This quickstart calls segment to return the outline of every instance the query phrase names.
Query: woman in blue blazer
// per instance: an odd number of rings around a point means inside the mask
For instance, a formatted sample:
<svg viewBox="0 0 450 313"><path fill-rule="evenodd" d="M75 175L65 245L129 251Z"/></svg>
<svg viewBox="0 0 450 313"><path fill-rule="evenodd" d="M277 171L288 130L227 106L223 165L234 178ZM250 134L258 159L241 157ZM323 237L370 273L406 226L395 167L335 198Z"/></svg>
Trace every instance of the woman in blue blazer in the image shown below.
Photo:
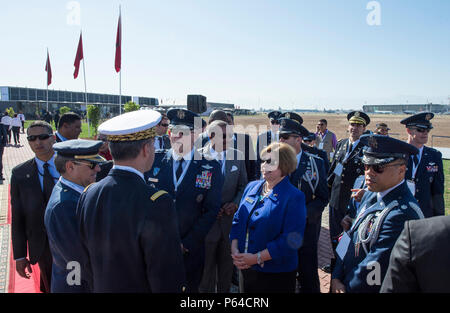
<svg viewBox="0 0 450 313"><path fill-rule="evenodd" d="M294 151L289 145L282 143L273 143L264 149L261 154L262 163L261 168L263 180L250 182L245 190L238 209L234 216L230 237L232 244L232 256L234 265L242 271L244 292L295 292L297 264L298 262L297 251L302 244L306 218L305 195L290 183L289 176L297 167L297 159Z"/></svg>

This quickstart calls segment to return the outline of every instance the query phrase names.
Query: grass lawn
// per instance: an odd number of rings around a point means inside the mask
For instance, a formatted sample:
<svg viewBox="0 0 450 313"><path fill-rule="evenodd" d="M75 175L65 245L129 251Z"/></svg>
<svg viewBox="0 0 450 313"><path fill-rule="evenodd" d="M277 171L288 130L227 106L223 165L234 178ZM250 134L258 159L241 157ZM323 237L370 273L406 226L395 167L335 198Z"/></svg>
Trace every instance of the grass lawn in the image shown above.
<svg viewBox="0 0 450 313"><path fill-rule="evenodd" d="M445 205L446 211L445 209L446 215L450 215L450 160L443 160L444 173L445 177L444 194Z"/></svg>

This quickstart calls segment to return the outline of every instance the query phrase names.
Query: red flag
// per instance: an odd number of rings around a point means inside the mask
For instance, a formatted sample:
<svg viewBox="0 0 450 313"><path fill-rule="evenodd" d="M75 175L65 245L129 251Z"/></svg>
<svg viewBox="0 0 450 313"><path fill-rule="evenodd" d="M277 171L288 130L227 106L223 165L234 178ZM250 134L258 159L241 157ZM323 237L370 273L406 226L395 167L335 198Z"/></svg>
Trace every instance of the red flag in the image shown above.
<svg viewBox="0 0 450 313"><path fill-rule="evenodd" d="M45 70L47 73L47 85L50 85L52 81L52 74L50 62L48 50L47 53L47 60Z"/></svg>
<svg viewBox="0 0 450 313"><path fill-rule="evenodd" d="M116 72L120 72L121 68L121 48L122 34L121 19L121 15L120 13L119 17L117 33L116 44L115 64L115 68Z"/></svg>
<svg viewBox="0 0 450 313"><path fill-rule="evenodd" d="M78 47L74 64L75 68L74 74L74 78L75 80L78 76L80 64L81 60L84 58L83 54L82 35L80 32L80 37Z"/></svg>

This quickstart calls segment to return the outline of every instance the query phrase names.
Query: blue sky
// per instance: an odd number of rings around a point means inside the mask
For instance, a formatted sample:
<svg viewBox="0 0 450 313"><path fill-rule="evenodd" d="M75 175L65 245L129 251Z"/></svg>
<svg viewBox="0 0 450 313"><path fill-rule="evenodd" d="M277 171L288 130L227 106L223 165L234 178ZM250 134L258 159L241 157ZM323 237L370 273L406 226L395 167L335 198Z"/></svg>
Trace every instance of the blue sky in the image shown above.
<svg viewBox="0 0 450 313"><path fill-rule="evenodd" d="M0 86L22 86L46 88L45 62L47 46L50 53L53 75L52 89L84 91L82 71L77 81L73 79L73 65L80 31L82 27L88 92L119 94L119 78L114 69L115 42L119 5L122 5L123 32L122 69L122 93L127 95L156 97L170 103L185 104L187 94L202 94L208 97L208 101L233 103L244 108L276 108L280 106L284 109L360 108L364 104L419 103L428 102L448 104L450 94L450 0L379 0L381 26L369 26L366 17L375 11L366 9L369 0L276 0L208 0L122 0L77 1L80 6L80 26L73 23L76 10L68 8L69 0L12 1L0 0Z"/></svg>

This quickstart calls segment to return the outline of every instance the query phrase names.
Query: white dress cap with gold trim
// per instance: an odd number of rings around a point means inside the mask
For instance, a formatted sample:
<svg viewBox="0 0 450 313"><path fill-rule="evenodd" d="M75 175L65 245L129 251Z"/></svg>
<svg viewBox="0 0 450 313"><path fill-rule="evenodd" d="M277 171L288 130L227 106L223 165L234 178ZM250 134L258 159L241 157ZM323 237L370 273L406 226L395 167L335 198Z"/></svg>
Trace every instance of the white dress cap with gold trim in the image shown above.
<svg viewBox="0 0 450 313"><path fill-rule="evenodd" d="M98 129L98 132L106 135L109 141L128 141L141 140L155 137L156 133L153 128L161 121L161 115L159 112L152 110L139 110L117 116L101 124Z"/></svg>

